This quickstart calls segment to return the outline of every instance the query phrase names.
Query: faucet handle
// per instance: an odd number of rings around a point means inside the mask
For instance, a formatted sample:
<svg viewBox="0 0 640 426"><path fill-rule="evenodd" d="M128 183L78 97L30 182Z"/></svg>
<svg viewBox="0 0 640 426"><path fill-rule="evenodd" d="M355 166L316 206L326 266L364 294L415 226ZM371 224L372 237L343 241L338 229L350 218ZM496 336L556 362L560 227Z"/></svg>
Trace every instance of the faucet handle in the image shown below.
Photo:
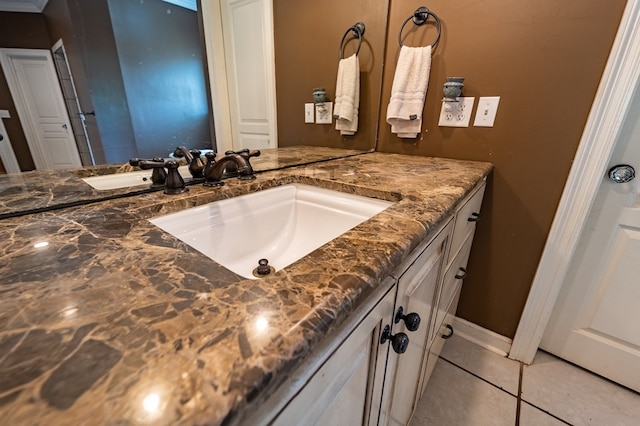
<svg viewBox="0 0 640 426"><path fill-rule="evenodd" d="M225 152L225 155L229 155L234 154L240 155L246 159L250 158L251 157L256 157L261 155L259 154L261 154L259 150L255 150L251 151L247 148L237 151L229 150Z"/></svg>
<svg viewBox="0 0 640 426"><path fill-rule="evenodd" d="M242 155L246 153L248 154L249 153L249 149L246 148L238 151L229 150L225 152L225 155L229 155L233 154Z"/></svg>
<svg viewBox="0 0 640 426"><path fill-rule="evenodd" d="M165 186L166 181L167 177L167 173L164 167L154 167L151 178L152 183L151 187L156 188ZM153 160L155 162L162 162L164 165L164 160L159 157L154 157Z"/></svg>
<svg viewBox="0 0 640 426"><path fill-rule="evenodd" d="M188 191L188 188L186 188L185 183L182 177L178 171L179 165L177 161L173 160L168 160L165 164L168 169L168 172L166 182L166 187L163 193L172 195L175 194L179 194Z"/></svg>
<svg viewBox="0 0 640 426"><path fill-rule="evenodd" d="M248 153L247 158L253 157L257 157L261 155L261 152L258 150L253 150Z"/></svg>
<svg viewBox="0 0 640 426"><path fill-rule="evenodd" d="M194 149L189 152L192 156L192 160L189 164L188 168L191 174L194 179L203 179L203 171L205 166L201 159L201 151L197 149Z"/></svg>

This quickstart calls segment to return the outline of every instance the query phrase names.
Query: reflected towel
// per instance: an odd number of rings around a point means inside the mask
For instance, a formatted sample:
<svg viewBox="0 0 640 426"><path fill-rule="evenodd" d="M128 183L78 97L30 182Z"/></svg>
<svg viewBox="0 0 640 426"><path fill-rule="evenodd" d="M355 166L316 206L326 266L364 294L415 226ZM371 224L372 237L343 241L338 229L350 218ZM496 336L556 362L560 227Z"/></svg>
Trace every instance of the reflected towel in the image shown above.
<svg viewBox="0 0 640 426"><path fill-rule="evenodd" d="M429 77L431 62L431 46L419 47L409 47L403 46L400 52L393 81L390 101L387 110L387 121L391 126L392 133L396 133L400 138L415 138L420 134L421 130L422 115Z"/></svg>
<svg viewBox="0 0 640 426"><path fill-rule="evenodd" d="M355 54L339 61L335 95L334 116L336 119L336 130L340 131L341 135L353 135L357 131L358 125L358 115L360 91L360 73L358 56Z"/></svg>

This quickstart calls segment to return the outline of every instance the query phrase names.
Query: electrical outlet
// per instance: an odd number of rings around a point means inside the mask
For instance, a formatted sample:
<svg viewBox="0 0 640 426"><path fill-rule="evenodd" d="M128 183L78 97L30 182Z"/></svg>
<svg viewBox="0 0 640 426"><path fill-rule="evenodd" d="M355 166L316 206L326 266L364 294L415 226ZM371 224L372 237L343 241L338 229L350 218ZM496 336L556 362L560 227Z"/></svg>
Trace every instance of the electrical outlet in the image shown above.
<svg viewBox="0 0 640 426"><path fill-rule="evenodd" d="M460 97L457 102L443 102L442 105L439 121L439 126L444 127L469 127L469 124L475 98L476 97Z"/></svg>
<svg viewBox="0 0 640 426"><path fill-rule="evenodd" d="M314 115L314 104L312 103L305 103L305 123L313 123L315 122Z"/></svg>
<svg viewBox="0 0 640 426"><path fill-rule="evenodd" d="M315 104L316 124L331 124L332 120L333 102L325 102L323 103Z"/></svg>

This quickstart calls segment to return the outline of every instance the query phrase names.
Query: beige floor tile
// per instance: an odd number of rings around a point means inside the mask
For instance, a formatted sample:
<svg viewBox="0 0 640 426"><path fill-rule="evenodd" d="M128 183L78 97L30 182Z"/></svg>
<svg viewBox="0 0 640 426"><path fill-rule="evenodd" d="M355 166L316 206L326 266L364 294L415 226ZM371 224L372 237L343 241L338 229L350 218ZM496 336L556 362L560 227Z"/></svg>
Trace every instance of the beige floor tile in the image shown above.
<svg viewBox="0 0 640 426"><path fill-rule="evenodd" d="M515 396L518 392L519 372L519 362L498 355L480 346L455 335L444 345L441 357L460 367L465 369L473 373Z"/></svg>
<svg viewBox="0 0 640 426"><path fill-rule="evenodd" d="M636 426L640 425L640 395L608 381L539 350L532 365L524 367L522 390L522 399L542 409L567 422L577 426L582 425L622 425Z"/></svg>
<svg viewBox="0 0 640 426"><path fill-rule="evenodd" d="M426 390L418 405L410 426L423 426L427 425L448 426L513 426L515 422L516 404L516 398L441 359L437 363Z"/></svg>
<svg viewBox="0 0 640 426"><path fill-rule="evenodd" d="M521 406L519 426L566 426L567 423L561 421L523 401Z"/></svg>

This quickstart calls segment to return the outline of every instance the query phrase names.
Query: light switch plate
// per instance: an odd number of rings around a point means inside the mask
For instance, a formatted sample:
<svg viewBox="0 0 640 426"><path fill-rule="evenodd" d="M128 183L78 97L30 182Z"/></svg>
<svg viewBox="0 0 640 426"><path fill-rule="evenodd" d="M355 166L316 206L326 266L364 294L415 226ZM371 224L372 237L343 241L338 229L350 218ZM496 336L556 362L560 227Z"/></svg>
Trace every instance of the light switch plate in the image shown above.
<svg viewBox="0 0 640 426"><path fill-rule="evenodd" d="M493 127L495 120L499 103L500 97L480 97L476 113L474 122L474 126L481 127Z"/></svg>
<svg viewBox="0 0 640 426"><path fill-rule="evenodd" d="M316 120L316 124L331 124L333 116L332 115L332 110L333 102L325 102L324 103L316 104L315 106Z"/></svg>
<svg viewBox="0 0 640 426"><path fill-rule="evenodd" d="M469 127L469 124L475 98L473 97L460 97L457 102L442 102L442 106L439 121L439 126L444 127Z"/></svg>
<svg viewBox="0 0 640 426"><path fill-rule="evenodd" d="M305 123L313 123L315 122L314 115L314 104L312 103L305 103Z"/></svg>

